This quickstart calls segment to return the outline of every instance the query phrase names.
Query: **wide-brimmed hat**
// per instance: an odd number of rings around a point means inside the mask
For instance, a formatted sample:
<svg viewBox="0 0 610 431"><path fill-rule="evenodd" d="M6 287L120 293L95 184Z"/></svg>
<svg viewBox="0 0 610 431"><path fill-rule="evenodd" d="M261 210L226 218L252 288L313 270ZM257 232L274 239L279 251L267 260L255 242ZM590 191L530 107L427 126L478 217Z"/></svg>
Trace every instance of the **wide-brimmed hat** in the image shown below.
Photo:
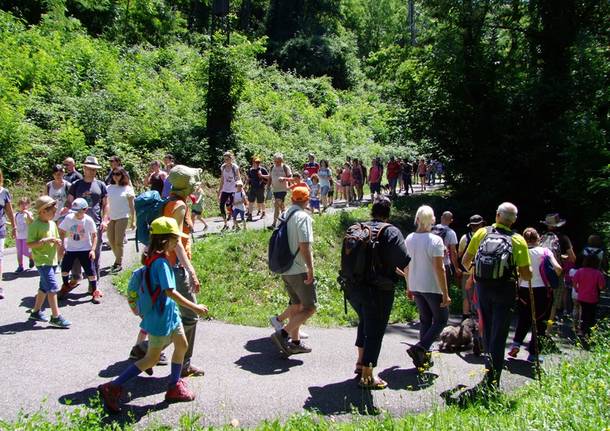
<svg viewBox="0 0 610 431"><path fill-rule="evenodd" d="M481 224L485 223L485 221L481 215L475 214L470 217L469 222L467 225L469 227L477 225L481 225Z"/></svg>
<svg viewBox="0 0 610 431"><path fill-rule="evenodd" d="M189 236L179 230L178 224L174 218L170 217L159 217L152 222L150 226L150 231L151 235L157 235L170 234L178 236L184 238L188 238Z"/></svg>
<svg viewBox="0 0 610 431"><path fill-rule="evenodd" d="M101 167L98 162L98 159L94 156L87 156L83 164L84 167L87 167L93 169L100 169Z"/></svg>
<svg viewBox="0 0 610 431"><path fill-rule="evenodd" d="M186 197L192 193L200 183L200 179L201 169L197 168L192 168L182 165L175 165L170 171L168 178L169 181L172 186L171 192L181 197Z"/></svg>
<svg viewBox="0 0 610 431"><path fill-rule="evenodd" d="M306 202L309 200L310 194L309 189L306 187L294 187L296 188L292 189L292 193L291 197L293 202Z"/></svg>
<svg viewBox="0 0 610 431"><path fill-rule="evenodd" d="M35 210L39 212L44 209L51 206L56 204L55 200L49 196L45 195L38 197L34 204L34 206Z"/></svg>
<svg viewBox="0 0 610 431"><path fill-rule="evenodd" d="M553 214L548 214L545 216L545 220L539 222L547 226L554 227L560 227L566 224L566 220L560 218L559 214L557 213L551 213Z"/></svg>

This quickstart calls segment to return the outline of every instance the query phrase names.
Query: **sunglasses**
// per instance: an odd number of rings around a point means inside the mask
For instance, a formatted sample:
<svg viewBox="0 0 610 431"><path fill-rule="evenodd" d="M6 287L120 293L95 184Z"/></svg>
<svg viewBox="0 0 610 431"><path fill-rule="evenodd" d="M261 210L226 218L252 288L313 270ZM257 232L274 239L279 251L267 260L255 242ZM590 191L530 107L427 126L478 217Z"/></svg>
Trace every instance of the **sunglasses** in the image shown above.
<svg viewBox="0 0 610 431"><path fill-rule="evenodd" d="M112 176L121 176L123 175L119 172L114 172L113 171Z"/></svg>

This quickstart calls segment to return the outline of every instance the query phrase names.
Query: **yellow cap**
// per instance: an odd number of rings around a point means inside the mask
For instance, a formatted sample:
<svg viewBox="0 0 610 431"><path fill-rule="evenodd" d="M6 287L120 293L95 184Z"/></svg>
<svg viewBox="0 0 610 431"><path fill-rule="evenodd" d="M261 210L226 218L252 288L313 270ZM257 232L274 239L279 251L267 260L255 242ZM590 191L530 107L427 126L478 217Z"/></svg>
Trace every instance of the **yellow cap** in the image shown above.
<svg viewBox="0 0 610 431"><path fill-rule="evenodd" d="M174 235L185 238L188 238L188 235L180 231L176 220L170 217L159 217L152 222L150 227L150 231L151 235L173 234Z"/></svg>

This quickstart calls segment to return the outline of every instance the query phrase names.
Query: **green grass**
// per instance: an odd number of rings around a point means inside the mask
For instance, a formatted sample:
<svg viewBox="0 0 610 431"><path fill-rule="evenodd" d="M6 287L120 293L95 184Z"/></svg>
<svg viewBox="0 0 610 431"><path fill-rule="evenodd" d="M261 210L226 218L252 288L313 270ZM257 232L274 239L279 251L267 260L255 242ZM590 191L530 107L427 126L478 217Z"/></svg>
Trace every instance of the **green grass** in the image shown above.
<svg viewBox="0 0 610 431"><path fill-rule="evenodd" d="M564 359L557 365L550 367L540 383L532 382L511 394L502 395L491 401L477 403L465 408L454 406L444 408L440 406L430 411L397 419L383 414L375 417L354 415L351 421L338 423L332 418L320 416L313 413L304 413L292 416L283 425L276 421L260 423L255 429L261 431L339 430L344 431L369 430L486 430L495 431L548 430L592 430L609 431L610 421L610 326L608 321L599 324L591 353L584 352L571 359ZM0 429L7 431L27 430L66 431L86 430L105 431L124 429L134 429L133 425L113 423L100 406L99 399L94 398L89 406L52 414L44 410L29 414L21 414L14 422L0 421ZM202 426L197 412L182 416L178 424L159 425L157 419L143 429L150 431L176 429L193 431L220 429L232 429L232 427L212 428Z"/></svg>
<svg viewBox="0 0 610 431"><path fill-rule="evenodd" d="M202 285L199 301L208 306L212 318L232 323L257 326L266 326L270 315L281 313L289 301L280 277L271 273L267 266L267 250L270 230L251 230L207 236L196 242L193 248L193 262ZM314 216L314 257L316 272L318 303L317 312L309 322L313 325L323 326L354 325L357 317L348 304L348 314L344 313L343 294L336 280L339 268L341 240L347 227L356 221L368 218L368 209ZM403 282L396 291L396 301L390 321L403 322L413 320L416 306L405 299ZM127 271L115 279L115 283L120 291L125 291L129 275Z"/></svg>

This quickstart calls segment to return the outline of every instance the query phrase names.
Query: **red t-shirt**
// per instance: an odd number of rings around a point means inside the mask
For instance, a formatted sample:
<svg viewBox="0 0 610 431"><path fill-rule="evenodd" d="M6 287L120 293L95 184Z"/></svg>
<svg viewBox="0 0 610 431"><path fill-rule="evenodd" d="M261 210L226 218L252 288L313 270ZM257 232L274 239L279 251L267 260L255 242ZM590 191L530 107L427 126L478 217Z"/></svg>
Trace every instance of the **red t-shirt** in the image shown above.
<svg viewBox="0 0 610 431"><path fill-rule="evenodd" d="M401 171L401 167L399 162L395 161L393 162L389 162L387 168L387 178L390 179L394 179L399 177Z"/></svg>
<svg viewBox="0 0 610 431"><path fill-rule="evenodd" d="M591 268L579 268L573 276L573 281L574 287L578 294L577 299L582 302L593 304L597 304L599 301L599 293L605 286L605 280L601 271Z"/></svg>

